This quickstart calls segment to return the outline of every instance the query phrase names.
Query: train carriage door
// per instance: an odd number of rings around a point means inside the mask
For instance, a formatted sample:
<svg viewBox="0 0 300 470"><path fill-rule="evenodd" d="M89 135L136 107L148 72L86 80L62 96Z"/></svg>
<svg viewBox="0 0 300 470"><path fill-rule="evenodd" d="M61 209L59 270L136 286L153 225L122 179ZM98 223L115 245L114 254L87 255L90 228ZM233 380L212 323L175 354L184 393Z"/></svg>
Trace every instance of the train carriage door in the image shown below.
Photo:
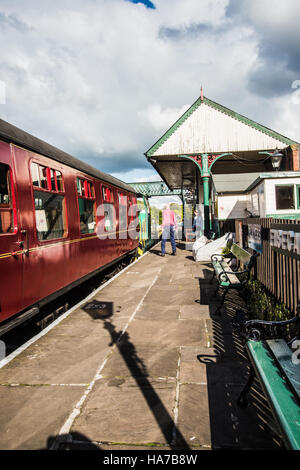
<svg viewBox="0 0 300 470"><path fill-rule="evenodd" d="M16 183L14 167L14 163L11 150L8 144L0 142L0 322L17 313L22 310L23 306L23 256L24 252L23 248L23 237L18 225L16 193Z"/></svg>

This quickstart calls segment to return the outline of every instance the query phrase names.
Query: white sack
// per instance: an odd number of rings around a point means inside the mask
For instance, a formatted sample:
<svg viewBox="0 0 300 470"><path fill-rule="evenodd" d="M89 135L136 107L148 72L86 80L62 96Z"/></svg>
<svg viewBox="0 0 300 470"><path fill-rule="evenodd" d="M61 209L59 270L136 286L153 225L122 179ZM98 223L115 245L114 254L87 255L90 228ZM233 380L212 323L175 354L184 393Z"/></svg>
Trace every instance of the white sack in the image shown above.
<svg viewBox="0 0 300 470"><path fill-rule="evenodd" d="M225 248L229 239L233 238L233 234L229 232L224 235L224 236L212 241L208 241L205 237L201 237L194 243L193 248L193 255L196 262L202 261L203 262L210 262L212 254L221 254L223 248ZM203 243L203 238L205 238L207 242Z"/></svg>

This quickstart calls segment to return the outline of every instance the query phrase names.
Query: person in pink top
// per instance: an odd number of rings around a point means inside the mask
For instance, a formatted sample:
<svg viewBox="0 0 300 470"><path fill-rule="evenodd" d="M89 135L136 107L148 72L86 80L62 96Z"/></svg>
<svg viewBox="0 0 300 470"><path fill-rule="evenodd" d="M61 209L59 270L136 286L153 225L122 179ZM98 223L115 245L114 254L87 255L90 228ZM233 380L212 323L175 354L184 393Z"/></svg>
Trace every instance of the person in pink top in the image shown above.
<svg viewBox="0 0 300 470"><path fill-rule="evenodd" d="M176 255L175 229L177 228L177 224L174 211L173 212L170 208L170 204L167 204L165 208L162 213L162 230L163 228L161 247L161 256L165 256L165 252L166 240L170 238L172 249L172 255Z"/></svg>

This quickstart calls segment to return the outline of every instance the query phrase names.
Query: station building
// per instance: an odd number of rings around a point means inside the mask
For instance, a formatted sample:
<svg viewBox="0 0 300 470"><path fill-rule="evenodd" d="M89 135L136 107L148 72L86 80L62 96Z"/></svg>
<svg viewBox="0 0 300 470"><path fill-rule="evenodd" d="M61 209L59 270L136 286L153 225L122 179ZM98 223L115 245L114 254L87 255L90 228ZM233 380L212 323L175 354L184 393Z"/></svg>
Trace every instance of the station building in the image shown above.
<svg viewBox="0 0 300 470"><path fill-rule="evenodd" d="M245 209L262 217L276 215L278 210L281 216L296 215L299 208L299 182L296 177L300 175L299 143L205 97L201 89L201 95L191 106L144 154L170 189L187 189L194 193L194 202L203 206L205 231L207 235L219 219L224 216L218 208L222 204L222 200L216 204L218 193L218 177L224 177L225 182L235 181L231 195L228 182L226 192L235 202L226 217L232 212L233 217L245 217ZM289 193L293 193L294 203L277 202L281 199L285 199ZM258 214L255 203L259 198L257 192L261 195ZM270 199L270 205L267 204L272 186L274 194Z"/></svg>

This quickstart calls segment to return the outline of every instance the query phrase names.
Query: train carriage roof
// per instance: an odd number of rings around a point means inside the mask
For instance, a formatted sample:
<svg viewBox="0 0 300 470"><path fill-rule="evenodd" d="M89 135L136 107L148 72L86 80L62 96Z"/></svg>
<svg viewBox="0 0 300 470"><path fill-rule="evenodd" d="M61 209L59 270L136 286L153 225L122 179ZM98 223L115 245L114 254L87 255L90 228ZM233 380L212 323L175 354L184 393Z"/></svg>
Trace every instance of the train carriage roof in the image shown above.
<svg viewBox="0 0 300 470"><path fill-rule="evenodd" d="M116 186L121 189L134 193L137 193L132 187L118 179L95 168L63 151L28 133L5 121L0 118L0 139L8 142L13 143L26 149L53 159L71 167L79 170L89 175L100 179L107 183Z"/></svg>

